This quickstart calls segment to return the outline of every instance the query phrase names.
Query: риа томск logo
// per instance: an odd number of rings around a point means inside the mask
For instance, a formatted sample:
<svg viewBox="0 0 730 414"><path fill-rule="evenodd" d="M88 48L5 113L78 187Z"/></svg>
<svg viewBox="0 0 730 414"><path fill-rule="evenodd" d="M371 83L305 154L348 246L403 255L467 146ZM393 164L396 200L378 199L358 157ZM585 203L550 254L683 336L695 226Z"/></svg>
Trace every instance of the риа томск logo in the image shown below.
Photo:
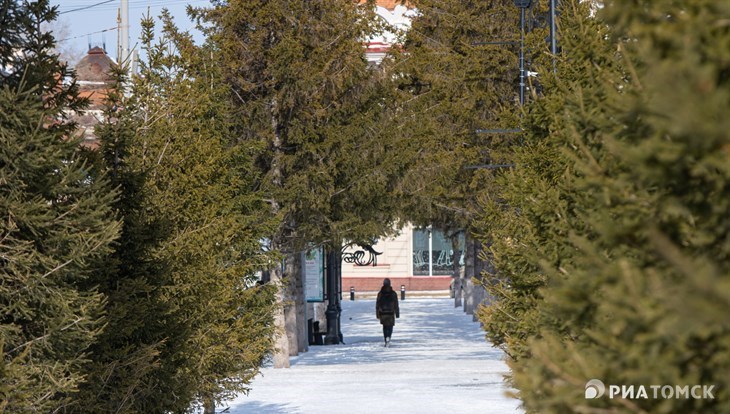
<svg viewBox="0 0 730 414"><path fill-rule="evenodd" d="M592 399L599 398L603 396L605 392L605 387L604 383L600 380L596 379L591 379L586 383L585 388L585 399Z"/></svg>
<svg viewBox="0 0 730 414"><path fill-rule="evenodd" d="M585 383L585 399L595 399L603 397L606 394L608 398L637 399L714 399L715 385L621 385L611 384L607 387L600 379L591 379Z"/></svg>

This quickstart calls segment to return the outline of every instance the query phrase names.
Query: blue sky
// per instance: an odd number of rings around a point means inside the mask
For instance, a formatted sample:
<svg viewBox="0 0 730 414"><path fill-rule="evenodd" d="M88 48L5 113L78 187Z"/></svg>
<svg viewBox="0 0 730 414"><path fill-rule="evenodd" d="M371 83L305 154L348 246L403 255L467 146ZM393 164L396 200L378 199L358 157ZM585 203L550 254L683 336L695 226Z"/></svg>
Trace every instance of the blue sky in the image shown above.
<svg viewBox="0 0 730 414"><path fill-rule="evenodd" d="M93 46L101 46L105 41L107 53L116 59L117 41L117 16L121 1L117 0L106 1L102 0L52 0L51 4L59 6L59 22L68 27L68 33L64 33L66 39L59 39L59 46L72 48L81 52L87 52L89 40ZM140 20L146 14L148 9L153 16L158 16L162 8L167 8L175 18L178 26L184 29L192 29L192 24L186 15L185 9L187 4L199 7L208 5L210 0L128 0L130 21L130 47L134 46L138 41L140 33Z"/></svg>

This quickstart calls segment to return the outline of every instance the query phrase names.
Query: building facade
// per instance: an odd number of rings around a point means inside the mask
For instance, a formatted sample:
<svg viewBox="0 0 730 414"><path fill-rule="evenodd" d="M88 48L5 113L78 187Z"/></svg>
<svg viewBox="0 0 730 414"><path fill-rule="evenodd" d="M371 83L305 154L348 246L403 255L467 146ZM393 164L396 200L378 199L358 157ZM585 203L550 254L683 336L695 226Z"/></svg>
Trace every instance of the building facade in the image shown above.
<svg viewBox="0 0 730 414"><path fill-rule="evenodd" d="M411 20L415 15L415 9L408 7L408 3L403 4L398 0L376 0L376 13L387 25L391 29L378 36L371 39L366 43L365 57L371 65L378 65L383 59L391 48L399 42L401 36L410 28Z"/></svg>
<svg viewBox="0 0 730 414"><path fill-rule="evenodd" d="M450 290L454 272L454 260L458 261L458 266L463 268L464 260L463 248L464 244L463 232L458 235L454 244L449 236L437 228L422 228L406 225L397 236L381 240L373 245L373 250L378 253L374 258L372 253L360 246L349 246L343 255L342 272L342 290L347 291L353 287L356 292L367 291L378 291L384 278L389 278L396 290L402 287L409 291L446 291ZM363 258L359 262L352 257L359 256Z"/></svg>
<svg viewBox="0 0 730 414"><path fill-rule="evenodd" d="M114 81L112 71L116 63L101 47L93 47L88 52L74 67L80 96L89 100L89 106L81 113L71 113L69 118L78 124L77 132L82 139L82 145L93 149L97 148L99 144L95 130L96 126L104 121L104 109L109 92L114 85Z"/></svg>

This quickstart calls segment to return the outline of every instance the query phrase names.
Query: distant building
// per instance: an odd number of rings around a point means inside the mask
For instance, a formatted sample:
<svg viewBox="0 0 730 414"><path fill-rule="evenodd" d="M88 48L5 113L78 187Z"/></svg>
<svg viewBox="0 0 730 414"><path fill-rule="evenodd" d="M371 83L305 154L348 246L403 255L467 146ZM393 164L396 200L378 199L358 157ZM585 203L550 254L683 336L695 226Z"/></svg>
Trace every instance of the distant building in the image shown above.
<svg viewBox="0 0 730 414"><path fill-rule="evenodd" d="M408 225L397 236L378 241L372 248L381 254L377 256L377 264L359 265L351 260L342 260L342 288L345 293L353 286L357 292L379 290L385 277L390 278L394 289L399 290L402 285L407 291L446 291L450 289L452 278L454 260L458 260L462 267L464 258L463 252L464 240L460 235L459 246L455 252L451 242L442 231L437 229L419 228ZM360 247L355 245L346 250L345 255L352 254L358 250L363 251L365 260L370 259L370 254Z"/></svg>
<svg viewBox="0 0 730 414"><path fill-rule="evenodd" d="M367 41L365 55L369 63L375 65L379 64L393 46L397 44L398 36L406 32L410 27L412 17L415 16L416 10L398 0L378 0L376 3L376 13L381 18L393 29Z"/></svg>
<svg viewBox="0 0 730 414"><path fill-rule="evenodd" d="M94 47L74 66L80 91L80 96L89 99L90 106L80 114L72 114L70 118L78 124L78 133L82 138L82 145L91 148L96 148L100 145L94 128L104 120L103 109L109 92L113 85L114 80L111 72L116 63L101 47Z"/></svg>

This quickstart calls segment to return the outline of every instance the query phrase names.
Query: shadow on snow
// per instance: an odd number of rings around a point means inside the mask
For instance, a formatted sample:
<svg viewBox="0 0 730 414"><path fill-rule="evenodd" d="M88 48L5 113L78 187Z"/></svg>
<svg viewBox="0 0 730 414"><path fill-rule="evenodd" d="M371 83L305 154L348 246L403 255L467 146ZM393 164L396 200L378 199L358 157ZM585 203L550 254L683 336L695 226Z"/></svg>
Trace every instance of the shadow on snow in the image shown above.
<svg viewBox="0 0 730 414"><path fill-rule="evenodd" d="M410 299L400 302L400 310L401 318L397 320L393 334L391 347L383 348L382 328L375 316L375 300L344 301L341 322L345 344L333 346L312 346L308 352L292 359L292 365L302 366L360 364L420 360L425 358L444 360L477 359L500 361L503 357L502 351L492 347L486 342L483 331L473 328L472 316L464 314L461 308L454 308L452 299Z"/></svg>

